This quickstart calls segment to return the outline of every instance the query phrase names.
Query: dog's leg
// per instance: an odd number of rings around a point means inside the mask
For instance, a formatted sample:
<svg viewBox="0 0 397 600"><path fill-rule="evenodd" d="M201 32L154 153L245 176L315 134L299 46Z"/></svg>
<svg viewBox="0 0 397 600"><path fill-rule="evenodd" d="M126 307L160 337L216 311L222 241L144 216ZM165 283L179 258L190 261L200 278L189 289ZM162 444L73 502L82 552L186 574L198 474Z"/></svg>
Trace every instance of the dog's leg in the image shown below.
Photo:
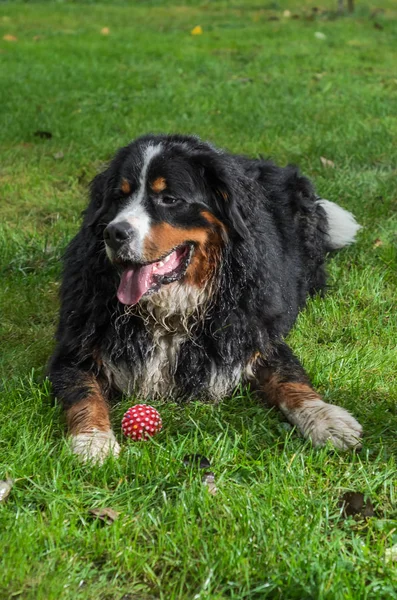
<svg viewBox="0 0 397 600"><path fill-rule="evenodd" d="M298 427L304 436L311 439L315 446L322 446L329 440L337 449L359 448L362 431L361 425L343 408L324 402L316 391L311 387L309 379L299 361L285 343L279 343L268 358L256 357L249 371L253 377L254 386L262 393L268 403L279 408L290 422Z"/></svg>
<svg viewBox="0 0 397 600"><path fill-rule="evenodd" d="M51 366L49 375L56 397L62 401L65 410L68 429L71 439L72 450L85 462L90 461L102 463L108 454L119 455L120 447L111 428L109 416L109 410L103 390L93 373L82 371L73 366L67 365L62 361L54 361Z"/></svg>

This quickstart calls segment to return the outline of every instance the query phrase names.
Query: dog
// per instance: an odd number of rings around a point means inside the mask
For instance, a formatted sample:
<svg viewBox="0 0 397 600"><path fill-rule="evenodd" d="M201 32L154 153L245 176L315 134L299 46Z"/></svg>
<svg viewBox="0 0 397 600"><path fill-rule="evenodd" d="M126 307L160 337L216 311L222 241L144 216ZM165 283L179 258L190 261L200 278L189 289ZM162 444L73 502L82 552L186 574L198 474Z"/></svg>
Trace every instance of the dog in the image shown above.
<svg viewBox="0 0 397 600"><path fill-rule="evenodd" d="M325 260L327 253L351 244L360 228L353 215L334 203L317 196L310 181L293 166L281 168L268 161L230 154L192 136L176 135L146 135L121 148L105 170L91 182L91 198L81 228L65 252L57 344L48 369L55 396L63 403L73 451L83 460L102 462L109 454L118 455L120 447L110 426L109 403L119 394L133 395L141 400L158 399L218 401L231 395L238 384L248 384L268 405L277 407L294 426L317 447L330 441L337 449L359 448L362 427L344 408L325 403L313 388L304 369L284 340L309 297L324 292L326 284Z"/></svg>

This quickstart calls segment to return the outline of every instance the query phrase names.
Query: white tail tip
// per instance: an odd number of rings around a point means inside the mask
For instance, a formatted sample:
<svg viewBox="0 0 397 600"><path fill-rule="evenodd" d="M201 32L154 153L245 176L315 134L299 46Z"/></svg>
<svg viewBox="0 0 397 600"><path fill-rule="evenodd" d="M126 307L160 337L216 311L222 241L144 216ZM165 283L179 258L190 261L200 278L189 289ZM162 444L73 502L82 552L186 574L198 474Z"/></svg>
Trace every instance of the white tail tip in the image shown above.
<svg viewBox="0 0 397 600"><path fill-rule="evenodd" d="M325 199L320 199L316 202L323 207L326 213L328 223L329 249L336 250L344 247L355 242L355 237L357 233L361 228L352 213L344 209L335 203Z"/></svg>

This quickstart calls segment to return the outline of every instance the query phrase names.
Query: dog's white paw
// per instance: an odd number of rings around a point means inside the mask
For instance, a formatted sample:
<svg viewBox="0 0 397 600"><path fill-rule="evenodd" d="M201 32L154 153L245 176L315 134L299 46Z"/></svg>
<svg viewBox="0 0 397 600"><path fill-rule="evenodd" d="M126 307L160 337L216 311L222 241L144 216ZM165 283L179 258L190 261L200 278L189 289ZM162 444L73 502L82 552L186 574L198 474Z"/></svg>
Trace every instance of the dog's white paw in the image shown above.
<svg viewBox="0 0 397 600"><path fill-rule="evenodd" d="M310 438L315 446L323 446L329 441L337 448L341 450L346 450L350 448L360 449L361 445L362 427L348 411L341 407L325 403L320 399L315 399L311 400L307 400L299 407L292 409L281 408L290 421L300 429L304 436Z"/></svg>
<svg viewBox="0 0 397 600"><path fill-rule="evenodd" d="M116 457L120 454L120 446L115 438L114 433L110 430L106 432L93 429L88 433L84 433L71 436L71 447L74 454L78 455L83 462L94 462L98 464L102 464L108 455L112 455Z"/></svg>

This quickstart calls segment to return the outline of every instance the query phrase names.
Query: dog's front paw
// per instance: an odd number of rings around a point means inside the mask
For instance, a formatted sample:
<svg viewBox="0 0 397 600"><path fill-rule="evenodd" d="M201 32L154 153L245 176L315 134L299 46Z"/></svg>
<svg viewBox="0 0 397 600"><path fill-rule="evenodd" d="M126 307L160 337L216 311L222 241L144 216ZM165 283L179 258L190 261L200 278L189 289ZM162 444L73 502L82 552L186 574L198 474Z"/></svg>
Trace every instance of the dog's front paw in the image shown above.
<svg viewBox="0 0 397 600"><path fill-rule="evenodd" d="M71 436L71 447L74 454L78 455L83 462L94 462L98 464L102 464L108 455L112 455L116 457L120 454L120 447L112 431L100 431L96 429L92 429L92 431Z"/></svg>
<svg viewBox="0 0 397 600"><path fill-rule="evenodd" d="M350 448L359 449L361 445L362 427L352 415L344 408L326 403L320 399L305 401L301 407L295 409L288 417L300 429L304 436L310 438L315 446L323 446L329 441L337 448L341 450L346 450Z"/></svg>

